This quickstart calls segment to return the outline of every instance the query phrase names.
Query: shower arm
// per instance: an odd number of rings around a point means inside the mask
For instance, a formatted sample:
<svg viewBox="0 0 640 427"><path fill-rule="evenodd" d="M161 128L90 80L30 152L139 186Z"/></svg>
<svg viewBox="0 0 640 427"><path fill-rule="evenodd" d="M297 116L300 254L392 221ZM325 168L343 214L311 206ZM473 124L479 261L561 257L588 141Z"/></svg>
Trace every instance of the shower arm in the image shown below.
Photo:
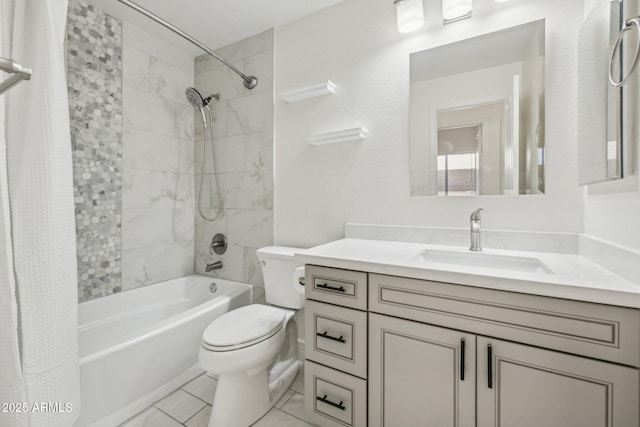
<svg viewBox="0 0 640 427"><path fill-rule="evenodd" d="M131 8L158 23L201 49L228 67L242 78L244 82L244 86L248 89L252 89L256 87L258 81L256 77L246 75L239 70L228 61L200 42L176 27L168 22L152 13L146 9L129 0L117 0L121 3Z"/></svg>

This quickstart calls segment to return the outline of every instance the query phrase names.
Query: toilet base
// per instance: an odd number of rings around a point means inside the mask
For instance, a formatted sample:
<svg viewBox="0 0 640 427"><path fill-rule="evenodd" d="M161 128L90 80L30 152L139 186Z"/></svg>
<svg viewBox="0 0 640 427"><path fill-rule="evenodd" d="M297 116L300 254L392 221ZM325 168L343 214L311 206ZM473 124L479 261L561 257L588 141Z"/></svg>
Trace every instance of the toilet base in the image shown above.
<svg viewBox="0 0 640 427"><path fill-rule="evenodd" d="M300 362L294 361L287 367L282 366L282 373L276 378L268 378L269 370L263 369L253 375L245 373L222 375L219 378L210 419L208 427L231 427L250 426L267 413L282 396L293 382L298 372Z"/></svg>

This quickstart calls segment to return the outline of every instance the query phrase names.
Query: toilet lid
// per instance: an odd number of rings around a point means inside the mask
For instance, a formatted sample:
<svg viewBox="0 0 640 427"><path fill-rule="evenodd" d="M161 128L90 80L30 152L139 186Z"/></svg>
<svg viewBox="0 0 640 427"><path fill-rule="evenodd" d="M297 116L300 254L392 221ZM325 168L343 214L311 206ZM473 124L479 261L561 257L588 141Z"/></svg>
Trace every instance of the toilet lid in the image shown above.
<svg viewBox="0 0 640 427"><path fill-rule="evenodd" d="M203 334L203 346L214 351L228 351L249 346L265 340L279 331L285 323L285 312L279 308L256 304L252 304L228 312L213 321L206 329Z"/></svg>

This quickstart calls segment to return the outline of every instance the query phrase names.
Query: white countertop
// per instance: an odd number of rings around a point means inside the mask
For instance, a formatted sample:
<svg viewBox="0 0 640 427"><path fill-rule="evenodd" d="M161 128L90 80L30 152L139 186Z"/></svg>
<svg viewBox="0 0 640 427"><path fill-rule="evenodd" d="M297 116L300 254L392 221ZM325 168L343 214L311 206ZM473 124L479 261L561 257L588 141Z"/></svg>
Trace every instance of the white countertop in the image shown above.
<svg viewBox="0 0 640 427"><path fill-rule="evenodd" d="M553 274L523 272L474 266L463 266L425 261L418 255L425 250L471 253L468 248L414 243L347 238L315 247L296 253L295 258L302 263L420 279L523 293L636 308L640 308L640 286L622 278L579 255L542 252L534 252L486 249L479 255L501 255L534 258L538 259L551 270Z"/></svg>

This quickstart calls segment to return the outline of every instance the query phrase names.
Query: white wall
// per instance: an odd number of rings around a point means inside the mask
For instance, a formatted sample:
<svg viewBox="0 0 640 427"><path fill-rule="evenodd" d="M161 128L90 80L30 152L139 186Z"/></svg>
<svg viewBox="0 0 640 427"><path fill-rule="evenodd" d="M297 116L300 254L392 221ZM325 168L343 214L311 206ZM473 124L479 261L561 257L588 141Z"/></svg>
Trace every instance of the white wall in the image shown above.
<svg viewBox="0 0 640 427"><path fill-rule="evenodd" d="M470 211L484 206L483 224L485 228L542 231L582 232L582 191L576 183L576 34L583 17L582 0L524 0L501 4L488 0L474 1L473 18L446 26L442 26L439 2L425 2L426 25L423 30L405 36L397 32L392 1L348 0L342 3L277 29L275 36L275 240L277 244L311 246L343 237L344 222L455 227L467 227ZM546 18L546 90L547 194L540 196L486 196L450 199L427 197L421 198L409 196L409 53L535 20ZM281 90L322 82L329 78L339 85L336 95L286 105L277 96ZM364 142L315 147L305 144L305 136L360 126L371 132Z"/></svg>

